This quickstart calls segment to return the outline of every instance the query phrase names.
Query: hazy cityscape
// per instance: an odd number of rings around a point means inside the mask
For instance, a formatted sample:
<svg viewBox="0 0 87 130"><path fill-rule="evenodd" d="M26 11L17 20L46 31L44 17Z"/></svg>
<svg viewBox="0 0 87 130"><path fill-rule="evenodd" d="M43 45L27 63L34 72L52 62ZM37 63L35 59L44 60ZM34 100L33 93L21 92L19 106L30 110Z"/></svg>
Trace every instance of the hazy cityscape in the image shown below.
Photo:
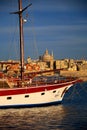
<svg viewBox="0 0 87 130"><path fill-rule="evenodd" d="M50 53L47 48L41 57L40 55L39 58L35 60L31 59L31 57L28 57L26 62L25 60L25 72L32 72L39 71L48 70L57 69L61 69L60 73L63 75L69 76L71 75L75 76L82 77L85 79L87 75L86 76L87 66L87 60L82 59L82 60L66 59L55 59L54 56L53 52ZM16 74L20 72L20 62L18 61L10 60L10 59L7 61L0 61L0 70L6 72L10 75L14 73L16 73Z"/></svg>

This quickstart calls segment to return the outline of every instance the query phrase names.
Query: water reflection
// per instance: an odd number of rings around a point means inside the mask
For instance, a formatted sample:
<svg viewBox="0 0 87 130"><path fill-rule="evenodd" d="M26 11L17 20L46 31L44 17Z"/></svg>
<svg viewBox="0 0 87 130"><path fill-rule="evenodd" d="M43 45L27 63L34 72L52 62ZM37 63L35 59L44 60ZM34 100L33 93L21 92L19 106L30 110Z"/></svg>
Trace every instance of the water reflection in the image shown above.
<svg viewBox="0 0 87 130"><path fill-rule="evenodd" d="M20 109L13 109L1 110L0 117L0 128L5 128L9 129L14 128L15 130L18 129L22 129L20 130L24 129L22 130L29 128L27 129L36 130L41 130L42 128L42 130L46 129L44 130L53 129L59 129L61 123L66 114L66 109L62 106L64 105L58 105L60 106L55 106L38 108L34 108L28 109L30 108Z"/></svg>

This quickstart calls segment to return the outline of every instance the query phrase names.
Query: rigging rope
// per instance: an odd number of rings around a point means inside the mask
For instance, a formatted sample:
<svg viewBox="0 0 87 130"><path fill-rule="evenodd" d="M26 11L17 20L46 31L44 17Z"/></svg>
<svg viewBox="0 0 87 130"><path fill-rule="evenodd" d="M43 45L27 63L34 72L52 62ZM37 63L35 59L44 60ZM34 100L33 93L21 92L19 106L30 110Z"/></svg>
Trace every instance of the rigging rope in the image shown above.
<svg viewBox="0 0 87 130"><path fill-rule="evenodd" d="M11 58L12 55L16 55L14 56L16 57L13 56L14 58L19 59L19 52L18 54L19 50L19 45L18 47L19 40L17 36L18 34L18 23L17 23L15 28L13 36L10 41L9 47L7 48L11 51L7 51L10 53L8 53L8 57ZM12 28L11 27L11 29L12 29ZM16 39L15 40L15 38L16 38ZM13 52L14 52L14 53L13 54Z"/></svg>
<svg viewBox="0 0 87 130"><path fill-rule="evenodd" d="M33 50L34 48L33 52L33 55L36 60L38 57L39 57L37 45L36 34L35 28L34 25L34 20L33 13L31 13L31 15L29 15L30 9L28 13L28 10L25 11L26 15L25 13L26 17L25 17L28 21L28 16L29 18L30 23L29 21L30 25L31 23L31 29L33 36L33 47L34 45ZM29 4L30 2L30 0L29 0ZM33 7L33 6L32 5L32 7ZM29 37L30 37L30 36L29 35Z"/></svg>
<svg viewBox="0 0 87 130"><path fill-rule="evenodd" d="M10 23L9 31L10 33L9 34L10 34L10 39L8 44L8 57L10 59L11 58L12 59L12 58L19 59L19 53L18 52L19 52L19 46L18 45L19 43L18 42L19 42L18 35L20 33L18 32L18 28L20 28L18 27L18 18L16 17L16 15L9 14L10 15L10 22L9 22ZM15 5L15 1L13 1L10 3L10 5L12 8L11 9L15 9L14 6ZM12 10L11 10L12 11ZM9 12L10 13L10 12ZM16 18L17 18L17 19ZM16 20L15 20L16 19Z"/></svg>

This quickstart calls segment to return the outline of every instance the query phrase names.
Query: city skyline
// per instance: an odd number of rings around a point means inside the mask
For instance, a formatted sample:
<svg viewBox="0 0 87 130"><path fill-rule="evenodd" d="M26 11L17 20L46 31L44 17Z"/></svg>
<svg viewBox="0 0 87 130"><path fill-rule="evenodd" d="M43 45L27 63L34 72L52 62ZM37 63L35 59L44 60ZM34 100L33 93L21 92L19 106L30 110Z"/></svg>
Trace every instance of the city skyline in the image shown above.
<svg viewBox="0 0 87 130"><path fill-rule="evenodd" d="M54 58L56 59L71 58L79 59L83 58L87 58L87 1L85 0L52 0L54 1L48 0L27 0L23 1L23 7L25 7L28 3L32 3L32 6L28 8L28 9L23 15L24 19L28 20L27 21L24 25L24 31L25 51L25 59L29 56L33 58L35 57L36 58L44 53L46 49L46 47L51 54L52 50L54 53ZM18 57L19 53L18 51L19 47L18 42L18 16L16 15L11 15L10 12L18 11L17 0L2 0L4 1L0 1L0 14L1 18L0 23L0 50L1 54L0 56L0 60L5 60L11 58Z"/></svg>

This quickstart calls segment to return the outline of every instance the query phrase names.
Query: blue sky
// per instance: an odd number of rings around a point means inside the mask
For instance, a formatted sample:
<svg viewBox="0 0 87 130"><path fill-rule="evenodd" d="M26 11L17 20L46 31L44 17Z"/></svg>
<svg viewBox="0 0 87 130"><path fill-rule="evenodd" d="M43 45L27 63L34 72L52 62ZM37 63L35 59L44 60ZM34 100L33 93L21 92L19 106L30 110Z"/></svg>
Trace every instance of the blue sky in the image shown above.
<svg viewBox="0 0 87 130"><path fill-rule="evenodd" d="M25 51L25 59L29 56L34 59L34 57L36 58L41 55L45 52L46 48L49 50L49 53L54 52L54 55L55 59L62 59L67 58L80 59L84 58L87 59L87 0L23 0L23 6L25 7L28 3L32 3L32 6L28 8L28 9L23 15L23 17L27 19L27 23L24 23L24 31ZM16 58L18 58L19 52L18 53L19 48L18 31L18 16L16 15L9 14L9 12L16 11L17 11L17 0L1 0L0 3L0 60L6 60Z"/></svg>

